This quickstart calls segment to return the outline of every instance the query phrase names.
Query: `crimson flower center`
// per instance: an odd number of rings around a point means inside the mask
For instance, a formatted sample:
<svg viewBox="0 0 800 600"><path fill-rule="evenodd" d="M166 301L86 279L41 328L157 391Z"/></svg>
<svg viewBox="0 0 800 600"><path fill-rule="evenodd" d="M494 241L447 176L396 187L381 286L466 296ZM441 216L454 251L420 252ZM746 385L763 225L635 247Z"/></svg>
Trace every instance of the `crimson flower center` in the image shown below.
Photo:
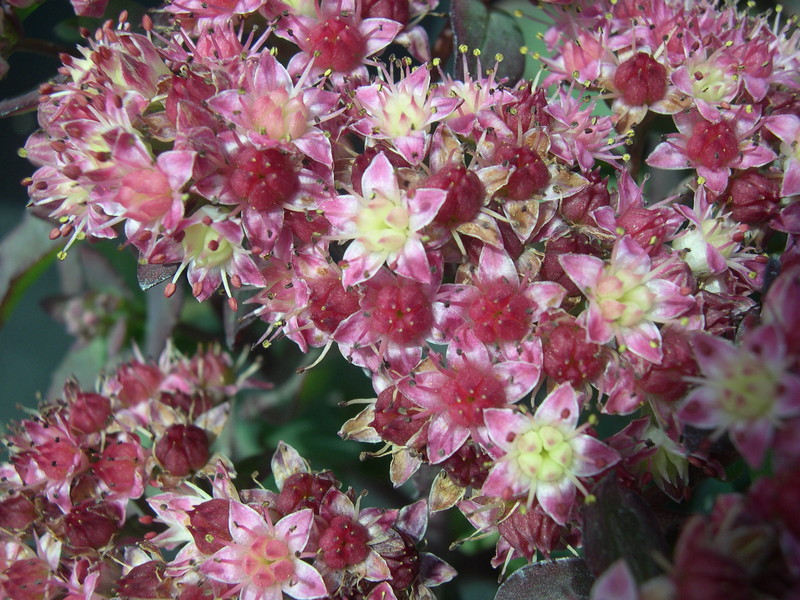
<svg viewBox="0 0 800 600"><path fill-rule="evenodd" d="M468 314L474 325L474 333L481 342L487 343L522 339L528 332L530 328L530 317L532 309L532 302L520 293L517 287L510 284L497 282L493 285L484 289L482 295L469 307Z"/></svg>
<svg viewBox="0 0 800 600"><path fill-rule="evenodd" d="M317 54L315 65L341 73L350 72L361 64L365 56L366 50L366 40L359 30L353 26L352 21L343 15L337 15L327 19L310 32L307 39L311 51Z"/></svg>
<svg viewBox="0 0 800 600"><path fill-rule="evenodd" d="M737 138L733 128L727 121L723 120L717 123L703 122L696 124L688 141L686 148L686 154L693 164L713 169L725 167L739 154L739 147Z"/></svg>
<svg viewBox="0 0 800 600"><path fill-rule="evenodd" d="M453 423L459 427L472 428L483 426L483 411L488 408L503 407L506 403L505 393L501 384L492 376L476 369L465 369L458 372L446 388L441 391L442 399L447 406L449 415Z"/></svg>
<svg viewBox="0 0 800 600"><path fill-rule="evenodd" d="M633 57L620 64L614 76L614 85L621 93L625 103L631 106L638 106L655 103L664 97L667 87L667 75L666 68L655 60L651 55L640 51Z"/></svg>

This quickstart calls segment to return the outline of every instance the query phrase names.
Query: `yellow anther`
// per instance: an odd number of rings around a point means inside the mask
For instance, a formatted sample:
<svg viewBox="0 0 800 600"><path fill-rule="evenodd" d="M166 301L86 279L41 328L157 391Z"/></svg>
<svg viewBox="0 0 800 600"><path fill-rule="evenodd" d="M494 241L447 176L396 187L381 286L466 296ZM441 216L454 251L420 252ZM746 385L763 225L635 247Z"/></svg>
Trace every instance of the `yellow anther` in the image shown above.
<svg viewBox="0 0 800 600"><path fill-rule="evenodd" d="M468 47L466 44L463 44L459 45L458 49L460 53L465 53L468 51Z"/></svg>
<svg viewBox="0 0 800 600"><path fill-rule="evenodd" d="M479 48L475 48L472 52L474 56L478 57L479 56L481 55L481 51Z"/></svg>
<svg viewBox="0 0 800 600"><path fill-rule="evenodd" d="M502 53L498 53L495 55L495 59L497 63L501 62L504 60L504 56Z"/></svg>
<svg viewBox="0 0 800 600"><path fill-rule="evenodd" d="M66 259L67 255L67 253L66 252L62 250L63 251L59 251L56 256L57 256L58 260L62 261Z"/></svg>
<svg viewBox="0 0 800 600"><path fill-rule="evenodd" d="M521 54L527 54L529 50L530 49L526 46L521 46L519 50Z"/></svg>

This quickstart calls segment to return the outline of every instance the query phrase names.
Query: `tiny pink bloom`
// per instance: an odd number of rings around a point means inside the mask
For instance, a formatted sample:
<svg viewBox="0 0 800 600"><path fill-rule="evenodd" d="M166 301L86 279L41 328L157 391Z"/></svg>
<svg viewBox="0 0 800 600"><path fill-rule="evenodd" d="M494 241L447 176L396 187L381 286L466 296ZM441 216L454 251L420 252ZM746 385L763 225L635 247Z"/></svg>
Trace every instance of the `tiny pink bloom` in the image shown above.
<svg viewBox="0 0 800 600"><path fill-rule="evenodd" d="M593 477L619 461L618 453L590 435L584 433L585 427L577 427L580 410L578 396L569 383L558 386L548 395L533 415L502 408L490 408L483 411L488 435L493 444L486 449L497 462L489 473L481 491L485 495L499 497L507 500L526 495L528 507L536 499L548 515L562 526L566 523L574 506L577 488L584 494L589 493L580 478Z"/></svg>
<svg viewBox="0 0 800 600"><path fill-rule="evenodd" d="M757 107L747 105L735 111L728 111L715 121L710 121L698 112L678 113L672 116L680 133L668 135L666 140L657 146L646 161L649 166L667 169L680 169L695 168L702 184L715 194L720 194L726 189L732 168L742 170L767 164L776 158L775 153L755 137L761 125L761 110Z"/></svg>
<svg viewBox="0 0 800 600"><path fill-rule="evenodd" d="M308 157L327 166L332 166L332 155L330 141L316 124L334 109L339 99L337 94L314 87L304 87L303 79L295 84L285 68L268 52L262 52L260 58L246 63L245 72L239 83L240 89L228 89L209 99L208 104L211 109L231 122L259 148L270 148L280 143L292 144Z"/></svg>
<svg viewBox="0 0 800 600"><path fill-rule="evenodd" d="M304 509L286 516L273 526L268 520L252 508L239 502L231 501L229 515L230 543L216 552L199 566L200 572L213 580L236 585L240 591L240 598L250 600L279 600L284 594L298 600L306 600L325 597L327 592L324 582L318 572L300 557L307 544L314 516L311 509Z"/></svg>
<svg viewBox="0 0 800 600"><path fill-rule="evenodd" d="M700 428L715 429L715 436L728 431L734 445L751 467L758 468L762 464L766 451L771 445L775 432L781 421L800 415L800 377L789 369L790 361L780 329L774 325L765 325L747 333L740 348L725 339L700 333L694 335L694 351L702 376L690 379L699 384L684 400L678 412L678 417L682 422Z"/></svg>
<svg viewBox="0 0 800 600"><path fill-rule="evenodd" d="M335 81L342 81L344 77L367 76L365 64L369 58L390 44L403 28L402 24L387 18L361 18L355 0L333 0L316 5L316 15L312 17L300 14L290 14L279 22L276 34L296 44L300 50L289 62L288 71L293 75L299 75L305 71L312 79L324 75L331 75Z"/></svg>
<svg viewBox="0 0 800 600"><path fill-rule="evenodd" d="M589 341L602 344L607 343L616 336L621 350L628 349L635 354L651 362L659 363L662 357L661 336L654 322L665 322L689 311L695 304L694 298L683 294L680 286L670 280L658 278L659 271L651 269L650 256L627 235L615 243L609 263L590 255L567 254L560 256L560 261L566 273L589 299L589 305L581 316L582 323L586 326Z"/></svg>
<svg viewBox="0 0 800 600"><path fill-rule="evenodd" d="M518 401L532 390L539 381L540 367L529 362L517 361L492 362L489 351L468 328L462 328L447 349L447 366L435 365L434 369L413 373L399 384L399 389L416 404L426 410L431 416L428 432L428 457L431 463L438 464L450 457L471 438L483 446L489 443L486 433L483 416L485 409L503 407Z"/></svg>
<svg viewBox="0 0 800 600"><path fill-rule="evenodd" d="M369 279L375 275L384 263L399 275L424 283L431 282L430 263L422 242L421 230L433 220L447 197L446 190L421 188L414 191L412 195L400 189L393 167L384 154L380 152L365 171L362 178L362 196L342 195L324 202L325 216L339 233L333 237L337 239L353 239L344 255L345 262L343 280L344 286L351 286Z"/></svg>
<svg viewBox="0 0 800 600"><path fill-rule="evenodd" d="M388 140L397 150L400 155L411 164L417 164L426 156L430 140L430 128L432 124L449 116L462 100L432 93L430 70L426 65L409 73L397 83L388 80L357 88L354 97L357 104L364 112L366 116L352 125L353 129L363 136L377 140ZM384 79L391 77L384 73Z"/></svg>

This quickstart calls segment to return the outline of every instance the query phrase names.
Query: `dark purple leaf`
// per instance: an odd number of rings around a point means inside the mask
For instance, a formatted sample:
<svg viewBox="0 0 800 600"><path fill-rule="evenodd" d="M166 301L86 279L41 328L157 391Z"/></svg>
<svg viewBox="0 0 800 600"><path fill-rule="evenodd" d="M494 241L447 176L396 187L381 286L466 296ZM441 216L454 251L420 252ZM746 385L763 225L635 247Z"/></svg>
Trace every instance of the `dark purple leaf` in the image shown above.
<svg viewBox="0 0 800 600"><path fill-rule="evenodd" d="M583 559L575 557L543 561L527 565L516 571L502 584L498 590L495 600L588 600L591 588L594 581Z"/></svg>
<svg viewBox="0 0 800 600"><path fill-rule="evenodd" d="M175 263L169 264L138 264L137 273L138 282L142 290L147 290L159 284L172 278L177 271L179 264Z"/></svg>
<svg viewBox="0 0 800 600"><path fill-rule="evenodd" d="M636 492L619 484L615 477L611 475L602 480L593 490L596 501L584 507L584 529L583 542L586 561L592 573L597 577L621 557L626 560L636 580L640 583L660 574L662 570L654 558L658 555L669 556L668 547L651 508Z"/></svg>

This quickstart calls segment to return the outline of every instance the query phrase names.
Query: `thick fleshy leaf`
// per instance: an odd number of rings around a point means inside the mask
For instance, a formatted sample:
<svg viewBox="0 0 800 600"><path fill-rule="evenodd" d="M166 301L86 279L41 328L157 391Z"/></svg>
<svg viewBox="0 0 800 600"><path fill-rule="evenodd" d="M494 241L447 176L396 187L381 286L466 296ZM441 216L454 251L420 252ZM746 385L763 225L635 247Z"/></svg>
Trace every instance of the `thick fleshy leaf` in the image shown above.
<svg viewBox="0 0 800 600"><path fill-rule="evenodd" d="M484 59L483 69L493 65L484 62L493 61L496 54L502 54L505 58L499 66L497 75L501 78L508 78L509 84L513 84L521 77L524 70L525 58L519 50L524 44L524 39L516 19L504 10L494 7L488 7L480 0L452 0L450 14L455 35L456 47L465 44L470 50L479 49ZM478 72L476 59L472 58L468 61L472 76L477 77L483 76ZM456 64L457 72L460 75L460 64Z"/></svg>
<svg viewBox="0 0 800 600"><path fill-rule="evenodd" d="M494 600L588 600L591 588L594 581L583 558L562 558L529 564L514 572L499 588Z"/></svg>
<svg viewBox="0 0 800 600"><path fill-rule="evenodd" d="M626 560L636 580L640 583L660 574L661 569L654 556L669 556L669 551L651 508L636 492L619 484L614 474L605 478L592 489L596 502L586 504L584 510L584 543L585 557L591 572L598 576L608 569L613 563L622 558Z"/></svg>
<svg viewBox="0 0 800 600"><path fill-rule="evenodd" d="M63 244L58 242L54 243L47 237L53 225L29 214L24 219L0 244L0 326L6 320L28 286L31 285L53 259Z"/></svg>

